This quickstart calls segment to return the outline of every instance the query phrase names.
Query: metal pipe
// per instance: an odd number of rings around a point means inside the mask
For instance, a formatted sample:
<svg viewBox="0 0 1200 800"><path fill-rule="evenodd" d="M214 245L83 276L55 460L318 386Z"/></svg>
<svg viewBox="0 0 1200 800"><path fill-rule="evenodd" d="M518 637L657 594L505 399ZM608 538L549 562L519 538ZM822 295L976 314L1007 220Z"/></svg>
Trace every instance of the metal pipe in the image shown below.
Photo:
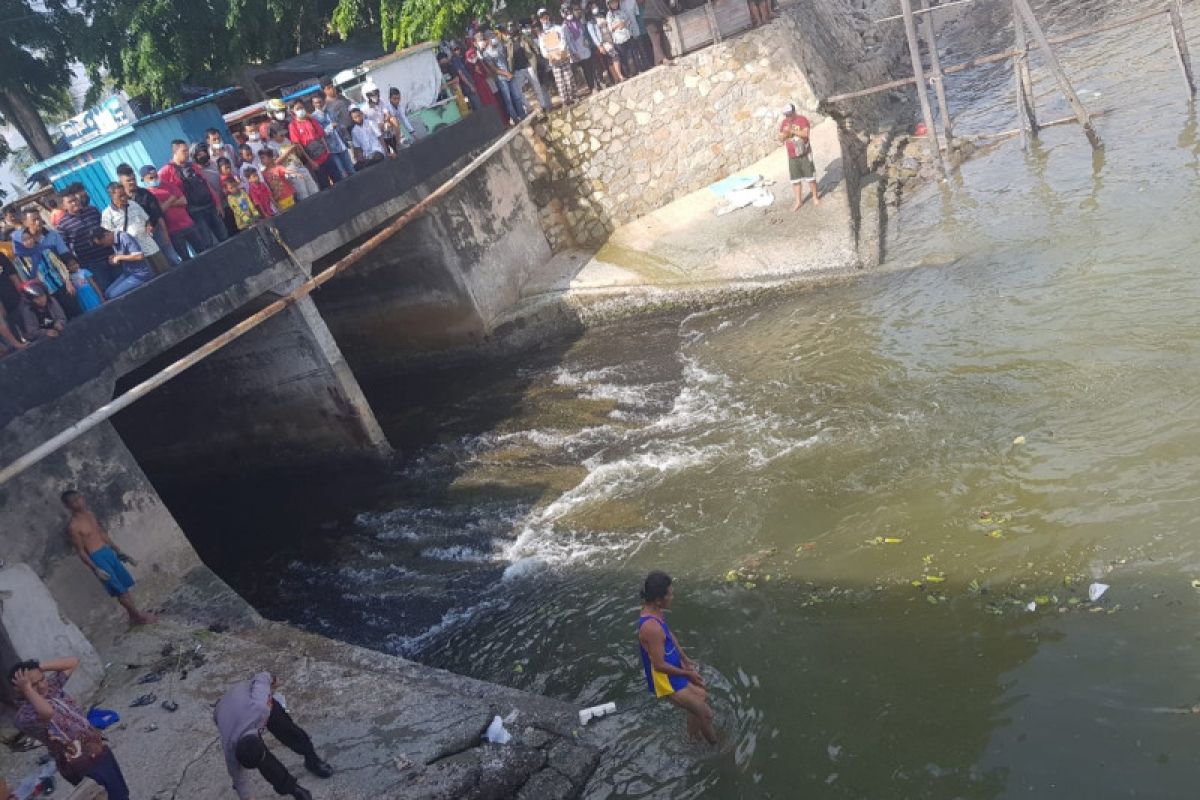
<svg viewBox="0 0 1200 800"><path fill-rule="evenodd" d="M914 14L919 16L928 14L954 6L974 2L974 0L955 0L952 2L942 3L937 6L915 11ZM876 24L903 19L905 15L901 14L882 18L872 21Z"/></svg>
<svg viewBox="0 0 1200 800"><path fill-rule="evenodd" d="M523 122L511 129L453 176L399 217L331 266L298 286L291 292L243 320L236 325L99 408L15 460L0 471L0 485L4 484L70 442L86 433L150 392L183 372L187 369L288 308L342 272L352 267L410 223L414 219L447 194L529 125L534 115L529 116Z"/></svg>

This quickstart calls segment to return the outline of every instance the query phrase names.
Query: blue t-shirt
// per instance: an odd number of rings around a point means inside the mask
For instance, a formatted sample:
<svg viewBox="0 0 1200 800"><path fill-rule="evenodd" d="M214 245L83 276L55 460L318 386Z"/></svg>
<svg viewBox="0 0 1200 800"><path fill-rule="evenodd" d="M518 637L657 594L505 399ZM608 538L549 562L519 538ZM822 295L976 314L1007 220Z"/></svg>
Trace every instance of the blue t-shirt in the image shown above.
<svg viewBox="0 0 1200 800"><path fill-rule="evenodd" d="M113 250L116 255L144 254L142 249L135 237L122 231L115 231L114 236ZM150 281L155 275L153 268L144 257L138 261L122 262L121 266L124 274L129 274L143 281Z"/></svg>
<svg viewBox="0 0 1200 800"><path fill-rule="evenodd" d="M75 272L71 274L72 283L76 289L76 299L81 309L86 312L99 307L103 304L103 300L92 285L91 279L93 275L91 271L85 268L81 268Z"/></svg>
<svg viewBox="0 0 1200 800"><path fill-rule="evenodd" d="M72 254L64 239L57 231L45 230L39 240L31 246L25 245L26 232L22 229L14 232L12 240L15 257L29 259L31 266L31 273L44 283L52 294L63 288L65 284L64 278L47 257L47 252L52 252L61 258Z"/></svg>

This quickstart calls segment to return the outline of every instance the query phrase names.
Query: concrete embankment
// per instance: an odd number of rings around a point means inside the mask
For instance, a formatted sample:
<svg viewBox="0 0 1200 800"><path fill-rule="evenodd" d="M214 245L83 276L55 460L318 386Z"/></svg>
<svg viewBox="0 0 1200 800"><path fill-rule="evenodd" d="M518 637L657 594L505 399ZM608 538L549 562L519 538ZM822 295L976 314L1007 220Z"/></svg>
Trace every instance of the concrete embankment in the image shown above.
<svg viewBox="0 0 1200 800"><path fill-rule="evenodd" d="M863 19L846 0L803 0L771 26L733 38L529 124L429 213L345 275L0 488L0 523L8 562L28 564L63 617L110 663L98 699L125 713L138 688L126 663L146 664L166 643L202 643L209 663L176 685L182 709L174 715L147 709L131 711L113 737L141 796L204 798L226 796L222 762L214 748L208 706L226 682L278 664L300 716L345 768L321 796L568 797L584 784L603 740L574 735L572 708L261 622L208 571L152 483L153 476L236 474L387 458L392 447L372 408L371 380L404 364L504 339L517 345L546 335L547 326L574 327L626 309L691 299L703 303L852 270L872 262L861 196L870 178L858 130L816 112L820 97L884 78L898 51L895 47L863 48ZM497 120L480 115L455 126L130 294L71 324L65 335L0 361L0 459L6 463L330 264L468 163L502 131ZM65 543L59 493L70 485L83 489L117 541L140 562L138 598L166 609L169 623L126 635L116 609ZM813 119L826 204L793 214L776 137L779 108L794 101ZM768 179L775 203L718 217L709 184L741 171ZM486 721L515 709L520 745L504 751L476 746ZM50 643L24 640L0 651L6 657L50 657ZM219 616L233 620L231 633L196 636ZM860 106L863 121L881 113L873 101Z"/></svg>
<svg viewBox="0 0 1200 800"><path fill-rule="evenodd" d="M336 768L333 779L321 780L305 773L301 758L276 743L271 748L315 796L332 800L360 800L365 797L429 799L516 797L531 800L576 797L597 764L604 741L603 726L580 728L574 708L553 700L443 672L264 621L206 569L191 572L163 606L164 622L122 635L101 653L108 664L102 673L71 681L80 698L119 712L122 721L106 732L136 798L216 800L233 796L212 717L212 705L230 685L264 669L277 676L289 711L313 738L319 752ZM16 778L33 772L43 749L16 755L0 748L0 774ZM486 744L481 735L496 714L502 716L514 740L506 745ZM256 796L274 795L258 775L252 780ZM146 693L155 693L155 703L133 709L130 703ZM140 678L161 673L158 682L139 684ZM175 713L160 707L163 700L179 704ZM88 691L89 679L98 679L95 692Z"/></svg>

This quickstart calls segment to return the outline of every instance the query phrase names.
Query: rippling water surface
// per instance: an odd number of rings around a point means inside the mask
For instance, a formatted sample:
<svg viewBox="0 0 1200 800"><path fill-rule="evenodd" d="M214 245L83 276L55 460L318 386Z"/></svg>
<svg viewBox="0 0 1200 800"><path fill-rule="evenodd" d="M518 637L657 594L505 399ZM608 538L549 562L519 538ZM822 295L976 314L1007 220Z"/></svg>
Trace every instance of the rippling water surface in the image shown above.
<svg viewBox="0 0 1200 800"><path fill-rule="evenodd" d="M213 562L267 614L449 669L585 704L616 700L625 712L602 722L616 742L590 797L1175 797L1193 793L1200 780L1200 718L1171 712L1200 700L1199 593L1191 583L1200 576L1200 274L1197 263L1200 144L1163 27L1157 24L1062 50L1086 103L1113 111L1098 124L1107 150L1094 158L1078 129L1054 128L1026 156L1013 139L966 165L949 188L928 187L908 199L894 220L889 265L906 268L760 306L633 323L546 347L531 358L442 371L373 389L391 434L409 445L396 474L334 487L285 486L260 497L270 516L221 518L229 532L257 541L266 569ZM677 711L644 701L633 635L638 582L653 567L678 579L673 624L708 676L728 746L711 755L685 742ZM1010 70L997 68L956 78L951 90L964 132L1011 128ZM1044 11L1053 34L1142 9L1143 3L1063 1ZM1006 13L954 33L950 59L1004 46ZM1044 119L1066 113L1038 68ZM1094 580L1112 586L1098 604L1087 601Z"/></svg>

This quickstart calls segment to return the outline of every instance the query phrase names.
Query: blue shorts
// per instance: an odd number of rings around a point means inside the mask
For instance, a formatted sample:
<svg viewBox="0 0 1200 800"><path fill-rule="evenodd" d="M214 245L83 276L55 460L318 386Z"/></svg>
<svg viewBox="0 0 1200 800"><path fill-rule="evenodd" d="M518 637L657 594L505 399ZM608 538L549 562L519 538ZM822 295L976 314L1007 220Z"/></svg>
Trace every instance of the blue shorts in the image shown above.
<svg viewBox="0 0 1200 800"><path fill-rule="evenodd" d="M104 546L90 554L90 558L95 565L109 575L109 580L102 582L106 591L111 597L118 597L125 594L135 585L135 581L125 568L114 551L109 546Z"/></svg>

